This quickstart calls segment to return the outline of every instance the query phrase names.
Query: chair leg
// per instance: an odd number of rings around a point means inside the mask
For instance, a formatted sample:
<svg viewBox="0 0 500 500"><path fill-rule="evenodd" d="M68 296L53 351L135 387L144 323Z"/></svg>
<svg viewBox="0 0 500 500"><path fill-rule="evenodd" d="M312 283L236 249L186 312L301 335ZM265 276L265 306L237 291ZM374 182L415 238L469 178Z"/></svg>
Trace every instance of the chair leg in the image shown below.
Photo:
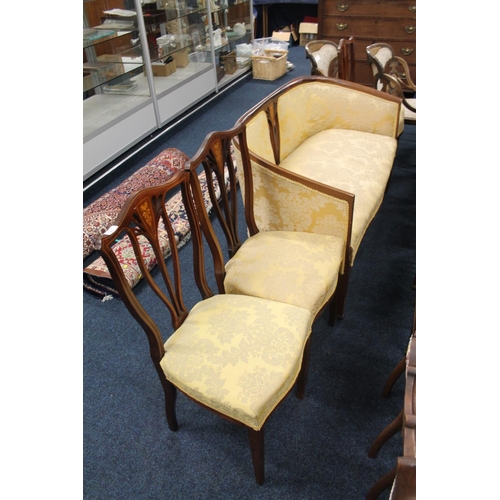
<svg viewBox="0 0 500 500"><path fill-rule="evenodd" d="M398 432L402 430L403 422L403 415L404 411L401 410L400 414L377 436L372 445L368 453L369 458L376 458L377 455L382 446L393 436Z"/></svg>
<svg viewBox="0 0 500 500"><path fill-rule="evenodd" d="M382 492L389 488L393 484L396 474L396 468L395 468L384 476L376 483L372 487L369 491L366 497L366 500L376 500Z"/></svg>
<svg viewBox="0 0 500 500"><path fill-rule="evenodd" d="M160 365L155 363L155 367L160 378L163 388L165 397L165 401L166 415L168 424L171 431L178 431L178 425L176 415L176 407L177 389L171 382L167 380L162 369L161 369Z"/></svg>
<svg viewBox="0 0 500 500"><path fill-rule="evenodd" d="M296 389L296 397L301 400L304 398L306 385L307 383L309 367L310 357L310 345L311 339L309 337L305 345L304 350L302 361L301 369L298 376L297 380Z"/></svg>
<svg viewBox="0 0 500 500"><path fill-rule="evenodd" d="M338 280L337 287L335 294L337 305L336 304L337 309L336 313L338 318L343 318L345 311L345 306L349 279L350 269L350 265L345 266L344 274L340 275Z"/></svg>
<svg viewBox="0 0 500 500"><path fill-rule="evenodd" d="M383 389L382 394L384 398L388 398L393 387L399 377L404 373L406 365L406 356L404 356L397 365L388 377Z"/></svg>
<svg viewBox="0 0 500 500"><path fill-rule="evenodd" d="M332 327L335 325L335 320L337 316L337 308L338 310L337 303L337 297L335 293L334 296L330 302L329 307L328 325Z"/></svg>
<svg viewBox="0 0 500 500"><path fill-rule="evenodd" d="M265 475L264 472L264 433L263 429L257 431L251 428L248 428L248 433L251 453L255 476L257 484L262 485L264 482Z"/></svg>

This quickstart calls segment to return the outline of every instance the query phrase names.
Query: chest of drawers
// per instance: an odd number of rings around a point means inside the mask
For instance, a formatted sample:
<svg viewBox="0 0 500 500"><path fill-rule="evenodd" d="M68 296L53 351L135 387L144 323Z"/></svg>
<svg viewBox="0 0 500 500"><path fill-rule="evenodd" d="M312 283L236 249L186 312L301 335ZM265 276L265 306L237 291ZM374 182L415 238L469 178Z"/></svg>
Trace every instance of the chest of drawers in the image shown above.
<svg viewBox="0 0 500 500"><path fill-rule="evenodd" d="M355 39L356 82L372 86L372 73L367 61L365 46L378 42L385 42L392 46L396 55L403 57L408 63L413 80L416 84L416 3L411 0L318 0L318 39L331 40L338 43L341 38L348 38L352 35Z"/></svg>

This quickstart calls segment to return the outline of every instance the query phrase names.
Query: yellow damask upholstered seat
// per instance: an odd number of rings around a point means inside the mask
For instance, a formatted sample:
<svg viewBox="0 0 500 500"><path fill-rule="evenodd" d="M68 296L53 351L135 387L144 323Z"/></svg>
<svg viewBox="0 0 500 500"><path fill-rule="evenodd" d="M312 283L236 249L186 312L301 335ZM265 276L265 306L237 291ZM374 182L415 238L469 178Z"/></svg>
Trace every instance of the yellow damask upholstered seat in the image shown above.
<svg viewBox="0 0 500 500"><path fill-rule="evenodd" d="M220 413L240 422L257 431L261 429L269 415L291 389L300 371L303 353L310 330L311 315L307 310L285 304L242 295L223 294L201 301L192 308L184 322L165 343L165 353L160 364L168 380L189 396Z"/></svg>
<svg viewBox="0 0 500 500"><path fill-rule="evenodd" d="M226 236L229 258L224 269L216 270L218 283L222 283L226 293L253 296L294 305L308 309L315 319L330 304L330 323L333 323L336 312L336 296L342 294L347 285L347 267L349 243L352 224L353 196L343 194L340 198L332 189L317 190L314 181L304 181L289 171L285 176L272 171L265 172L267 183L253 183L251 166L245 154L240 156L235 168L231 152L233 139L245 142L245 126L240 126L230 130L210 134L188 164L188 168L192 175L193 189L200 191L199 170L203 168L207 178L228 179L230 197L223 196L216 208L213 223L218 222ZM275 225L266 227L266 231L261 231L253 216L253 199L266 206L265 210L274 212L287 221L286 226ZM238 179L244 194L246 227L238 228ZM294 213L297 197L301 198L302 210Z"/></svg>
<svg viewBox="0 0 500 500"><path fill-rule="evenodd" d="M344 241L333 236L291 231L270 231L258 233L244 243L238 252L226 265L225 289L227 293L235 293L271 299L306 308L315 316L334 294L337 284L344 252Z"/></svg>
<svg viewBox="0 0 500 500"><path fill-rule="evenodd" d="M144 330L149 341L150 354L164 390L167 420L171 430L178 430L175 406L177 389L196 402L231 421L245 426L248 432L256 481L261 485L264 480L264 446L263 427L268 417L297 383L297 396L303 397L306 382L310 347L310 334L313 317L308 309L284 303L251 296L225 294L218 277L215 284L219 294L212 292L214 278L206 274L206 267L212 262L215 269L223 269L222 251L205 210L195 210L203 205L200 191L190 189L193 185L191 172L180 171L164 184L139 191L129 197L115 223L100 240L100 250L123 302ZM159 234L161 228L173 241L176 228L176 215L167 211L169 197L180 189L191 232L192 256L181 253L174 244L168 264L164 261ZM113 250L115 240L129 238L138 264L144 276L140 286L130 289L122 265ZM149 241L158 263L151 272L144 262L140 247L141 238ZM186 283L198 288L201 300L194 299ZM187 261L181 266L181 254ZM192 257L192 272L188 271ZM191 294L182 293L187 289Z"/></svg>

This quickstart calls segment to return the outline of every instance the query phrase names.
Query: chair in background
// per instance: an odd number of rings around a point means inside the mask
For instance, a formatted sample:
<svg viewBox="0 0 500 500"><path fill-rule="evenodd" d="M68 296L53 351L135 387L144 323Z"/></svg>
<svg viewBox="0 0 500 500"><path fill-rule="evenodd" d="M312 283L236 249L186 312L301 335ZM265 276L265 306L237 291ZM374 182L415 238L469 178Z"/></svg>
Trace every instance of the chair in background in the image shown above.
<svg viewBox="0 0 500 500"><path fill-rule="evenodd" d="M355 77L354 38L350 37L349 39L341 39L338 45L335 42L327 40L315 40L307 43L305 47L306 57L311 61L311 75L316 75L328 77L338 78L349 81L354 81Z"/></svg>
<svg viewBox="0 0 500 500"><path fill-rule="evenodd" d="M416 91L416 86L412 80L409 67L405 60L400 57L395 55L391 46L386 43L376 43L366 47L367 58L372 70L373 76L373 86L374 88L401 98L404 106L404 118L406 123L416 124L416 98L409 97L405 94L414 94Z"/></svg>
<svg viewBox="0 0 500 500"><path fill-rule="evenodd" d="M344 38L340 40L339 45L339 61L338 78L352 82L356 81L355 80L355 67L354 44L355 42L354 37L351 36L348 40Z"/></svg>
<svg viewBox="0 0 500 500"><path fill-rule="evenodd" d="M333 324L336 316L337 298L346 293L348 276L348 257L354 205L354 196L305 179L292 173L265 167L262 176L266 176L266 190L253 179L253 172L246 145L246 125L239 125L228 131L212 132L207 136L197 152L186 165L192 175L193 190L199 191L198 201L202 199L200 179L204 176L215 181L207 183L213 207L213 225L217 222L226 239L228 259L224 269L217 269L217 283L223 283L226 293L254 296L307 308L315 318L329 306L329 323ZM266 231L260 231L254 217L254 203L265 206L277 213L282 210L296 221L295 227L282 228L278 226ZM239 183L244 194L245 227L239 227L238 209ZM241 158L237 166L233 158L232 147L233 140L243 147ZM297 214L287 201L288 197L301 200L301 207ZM322 228L322 223L336 228L336 232L328 234ZM218 203L218 190L213 185L224 186ZM311 230L311 226L316 227L318 231ZM310 223L309 227L304 226L304 222Z"/></svg>
<svg viewBox="0 0 500 500"><path fill-rule="evenodd" d="M396 467L374 484L366 496L366 500L376 500L382 492L391 487L390 500L414 500L416 496L416 332L412 332L405 360L405 387L403 408L399 415L375 439L367 455L371 458L375 458L383 445L400 430L402 432L403 442L403 454L397 458Z"/></svg>
<svg viewBox="0 0 500 500"><path fill-rule="evenodd" d="M123 303L145 332L149 342L151 359L163 386L168 425L173 432L178 429L175 405L177 389L196 402L230 421L243 425L248 431L256 481L261 485L264 480L264 442L263 427L268 417L290 391L296 382L300 393L304 392L308 362L312 317L307 309L279 302L241 295L224 294L218 282L219 294L214 294L209 285L207 270L211 262L220 270L223 261L221 249L206 213L197 211L195 207L202 203L196 190L191 190L191 173L182 170L164 184L139 190L128 198L113 226L100 239L100 249ZM166 238L172 242L176 236L176 217L166 211L167 198L180 190L191 230L192 255L181 253L174 244L168 263L163 258L162 244ZM131 289L126 279L123 268L112 248L115 241L122 238L130 239L136 263L144 276L140 286ZM159 262L152 272L145 266L143 255L146 246ZM197 288L203 300L192 298Z"/></svg>
<svg viewBox="0 0 500 500"><path fill-rule="evenodd" d="M338 78L338 46L335 42L326 40L316 40L308 42L305 46L306 57L311 61L311 75L317 75Z"/></svg>

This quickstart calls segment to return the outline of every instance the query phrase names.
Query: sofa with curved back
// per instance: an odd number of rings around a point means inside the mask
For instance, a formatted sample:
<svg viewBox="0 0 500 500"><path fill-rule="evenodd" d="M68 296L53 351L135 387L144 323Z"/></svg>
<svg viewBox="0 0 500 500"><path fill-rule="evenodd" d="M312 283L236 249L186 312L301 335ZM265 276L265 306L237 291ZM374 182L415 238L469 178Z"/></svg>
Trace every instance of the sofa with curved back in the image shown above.
<svg viewBox="0 0 500 500"><path fill-rule="evenodd" d="M277 190L264 165L271 165L275 168L283 169L354 195L354 212L349 261L352 266L365 233L380 207L389 181L398 143L397 139L404 125L400 121L401 102L398 98L352 82L318 76L301 76L283 85L243 115L237 122L245 124L253 181L255 219L260 230L297 230L297 225L315 227L315 209L304 204L300 195L291 196L281 188ZM288 197L286 203L280 202L275 205L286 206L287 210L278 209L269 202L270 192L275 198ZM336 226L335 214L332 215L328 229L322 223L317 230L334 233ZM241 153L241 146L236 139L234 146L237 159ZM343 305L339 310L339 316L343 316Z"/></svg>

